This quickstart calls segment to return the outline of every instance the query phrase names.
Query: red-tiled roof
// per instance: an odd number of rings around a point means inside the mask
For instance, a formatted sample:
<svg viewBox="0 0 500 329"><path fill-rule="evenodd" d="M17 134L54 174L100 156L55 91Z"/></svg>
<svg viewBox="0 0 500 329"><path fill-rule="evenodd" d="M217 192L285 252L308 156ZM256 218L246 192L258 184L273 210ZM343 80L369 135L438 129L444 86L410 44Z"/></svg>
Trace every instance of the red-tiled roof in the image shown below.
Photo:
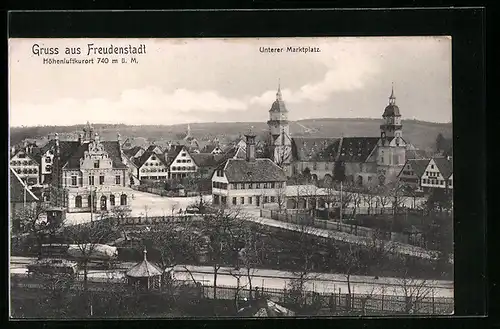
<svg viewBox="0 0 500 329"><path fill-rule="evenodd" d="M229 182L275 182L286 181L286 177L285 173L282 169L269 159L261 158L254 161L247 161L243 159L229 159L223 164L225 175Z"/></svg>

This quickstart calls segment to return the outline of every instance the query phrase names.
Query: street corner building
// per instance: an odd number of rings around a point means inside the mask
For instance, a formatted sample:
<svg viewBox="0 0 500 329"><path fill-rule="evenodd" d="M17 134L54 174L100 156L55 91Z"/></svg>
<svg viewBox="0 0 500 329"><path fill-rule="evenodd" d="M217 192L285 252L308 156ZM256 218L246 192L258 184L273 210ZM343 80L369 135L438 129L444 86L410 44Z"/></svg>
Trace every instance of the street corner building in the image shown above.
<svg viewBox="0 0 500 329"><path fill-rule="evenodd" d="M377 185L396 181L406 161L406 151L415 153L415 148L403 139L403 133L400 110L396 103L396 99L393 88L389 98L389 102L382 114L383 121L380 125L380 136L326 137L307 136L293 137L290 132L288 117L289 112L283 99L280 87L278 87L276 98L271 107L268 120L270 153L274 162L284 169L287 176L292 177L305 171L309 171L313 180L321 180L330 181L335 170L340 171L348 182L361 186Z"/></svg>
<svg viewBox="0 0 500 329"><path fill-rule="evenodd" d="M49 193L45 198L55 206L65 207L68 212L86 212L110 210L113 206L126 206L130 204L133 190L127 186L129 170L124 161L123 153L121 149L121 139L119 133L116 141L103 141L88 122L83 133L80 133L77 141L60 141L58 135L51 141L46 149L45 158L51 163Z"/></svg>
<svg viewBox="0 0 500 329"><path fill-rule="evenodd" d="M286 185L286 175L284 170L270 159L266 158L256 158L255 153L255 135L250 131L246 136L246 155L243 159L236 156L226 160L216 168L212 176L212 190L213 204L218 205L259 207L264 204L276 202L280 196L284 196Z"/></svg>

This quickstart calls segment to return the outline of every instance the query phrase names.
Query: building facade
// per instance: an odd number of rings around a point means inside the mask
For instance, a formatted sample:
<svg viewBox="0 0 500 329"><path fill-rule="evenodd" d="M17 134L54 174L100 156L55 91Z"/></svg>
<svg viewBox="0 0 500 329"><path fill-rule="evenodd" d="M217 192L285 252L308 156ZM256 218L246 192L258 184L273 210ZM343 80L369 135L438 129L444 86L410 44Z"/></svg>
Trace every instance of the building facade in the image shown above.
<svg viewBox="0 0 500 329"><path fill-rule="evenodd" d="M19 178L23 180L28 186L39 185L40 183L40 156L35 153L33 149L25 148L27 149L21 149L14 153L10 160L10 167L15 171Z"/></svg>
<svg viewBox="0 0 500 329"><path fill-rule="evenodd" d="M51 188L56 191L63 191L56 196L52 195L50 198L53 205L66 207L68 212L91 212L108 211L117 206L129 206L132 199L133 190L128 187L128 168L123 162L120 136L114 141L102 141L97 133L95 133L89 123L78 141L68 143L64 150L56 134L54 142L54 152Z"/></svg>
<svg viewBox="0 0 500 329"><path fill-rule="evenodd" d="M235 158L231 158L225 161L219 166L215 170L212 176L212 199L214 205L259 207L264 204L278 202L280 198L285 203L286 193L286 176L285 171L272 161L266 158L255 158L255 135L251 133L246 135L246 155L245 159Z"/></svg>
<svg viewBox="0 0 500 329"><path fill-rule="evenodd" d="M418 192L423 191L421 183L422 183L422 178L431 159L408 159L405 164L398 176L399 180L403 183L409 186L413 189Z"/></svg>
<svg viewBox="0 0 500 329"><path fill-rule="evenodd" d="M429 191L432 189L436 188L448 190L453 190L453 170L452 161L445 158L433 158L429 160L424 172L421 177L421 186L424 191Z"/></svg>

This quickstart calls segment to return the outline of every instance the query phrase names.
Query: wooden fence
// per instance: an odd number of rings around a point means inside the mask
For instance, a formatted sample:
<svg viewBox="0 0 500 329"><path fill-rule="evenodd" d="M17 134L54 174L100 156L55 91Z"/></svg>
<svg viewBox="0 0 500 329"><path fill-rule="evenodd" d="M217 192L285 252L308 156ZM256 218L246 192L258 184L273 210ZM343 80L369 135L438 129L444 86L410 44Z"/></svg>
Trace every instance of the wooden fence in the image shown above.
<svg viewBox="0 0 500 329"><path fill-rule="evenodd" d="M383 294L357 294L353 293L349 294L340 291L333 293L319 293L313 292L303 293L298 295L284 289L262 288L256 288L252 293L252 297L262 296L278 303L293 306L300 299L301 306L312 307L316 309L329 309L333 314L343 312L350 311L362 313L425 314L452 314L454 309L454 302L453 298L429 296L417 296L417 300L408 297ZM217 299L235 300L236 294L238 294L238 299L242 300L250 298L250 290L247 288L240 288L228 286L217 286L217 290L216 295ZM214 286L203 286L203 296L212 300Z"/></svg>
<svg viewBox="0 0 500 329"><path fill-rule="evenodd" d="M280 213L277 211L265 209L260 209L260 217L269 218L280 221L300 225L306 225L318 228L352 234L357 236L370 238L374 236L375 233L379 234L381 238L385 240L403 243L413 245L420 247L424 247L424 242L420 236L418 236L406 233L378 231L371 228L352 224L346 224L339 221L324 220L312 217L310 212L300 212L296 211L289 213Z"/></svg>

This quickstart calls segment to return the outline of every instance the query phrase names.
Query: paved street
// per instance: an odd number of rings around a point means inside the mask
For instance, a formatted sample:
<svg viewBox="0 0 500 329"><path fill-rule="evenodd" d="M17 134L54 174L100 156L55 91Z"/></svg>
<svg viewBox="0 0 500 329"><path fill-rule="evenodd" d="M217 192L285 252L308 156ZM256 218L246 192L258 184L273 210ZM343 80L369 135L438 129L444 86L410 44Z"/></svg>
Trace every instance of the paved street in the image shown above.
<svg viewBox="0 0 500 329"><path fill-rule="evenodd" d="M403 283L402 279L386 277L375 279L374 277L353 275L350 279L352 291L356 293L381 293L395 295L404 295L401 289ZM341 274L315 273L309 273L306 285L306 290L320 292L334 292L342 291L347 292L347 283L345 275ZM264 269L256 269L251 271L252 285L262 287L278 289L283 289L290 280L296 276L292 272ZM424 281L415 279L404 282L410 286L423 286L428 290L433 292L435 297L453 297L453 281L446 281L430 280ZM220 268L217 281L218 286L237 286L237 279L232 273L239 277L241 286L249 285L246 275L246 269L235 270L230 268ZM124 272L135 263L119 263L118 269L106 271L100 270L89 270L88 276L90 280L96 280L117 279L124 278ZM192 273L196 280L206 285L213 285L213 270L211 266L189 266L185 267ZM11 257L11 274L27 274L26 266L35 258L17 257ZM174 268L174 279L179 280L191 281L191 277L183 265L179 265Z"/></svg>
<svg viewBox="0 0 500 329"><path fill-rule="evenodd" d="M131 216L143 216L147 213L148 216L162 216L177 215L179 210L181 209L185 210L188 206L200 200L199 197L164 197L149 193L133 190L133 197L131 203L131 210L132 208ZM91 220L91 213L67 213L66 225L73 225L81 223L90 222ZM205 201L211 202L211 195L204 196ZM99 215L94 213L94 220L99 220Z"/></svg>

